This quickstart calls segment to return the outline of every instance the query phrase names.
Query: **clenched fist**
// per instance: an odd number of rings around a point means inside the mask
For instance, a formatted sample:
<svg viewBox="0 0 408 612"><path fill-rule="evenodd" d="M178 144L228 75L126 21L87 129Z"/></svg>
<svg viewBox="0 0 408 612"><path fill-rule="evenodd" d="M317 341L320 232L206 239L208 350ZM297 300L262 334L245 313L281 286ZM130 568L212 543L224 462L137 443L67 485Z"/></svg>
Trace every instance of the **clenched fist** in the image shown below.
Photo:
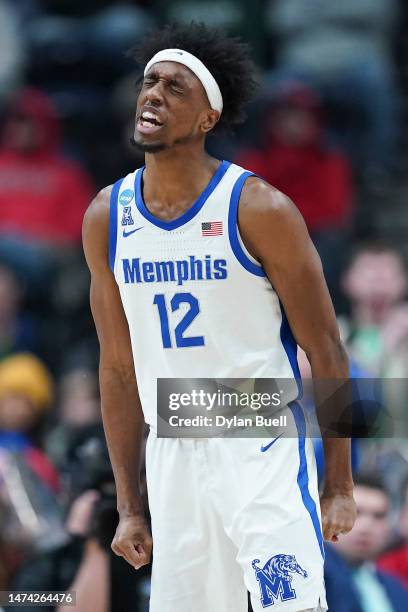
<svg viewBox="0 0 408 612"><path fill-rule="evenodd" d="M352 528L356 519L356 505L352 493L324 493L320 499L322 518L323 535L325 540L336 542L340 533L348 533Z"/></svg>
<svg viewBox="0 0 408 612"><path fill-rule="evenodd" d="M150 532L145 516L142 514L121 517L111 546L114 553L123 558L137 570L150 562L152 549L152 540Z"/></svg>

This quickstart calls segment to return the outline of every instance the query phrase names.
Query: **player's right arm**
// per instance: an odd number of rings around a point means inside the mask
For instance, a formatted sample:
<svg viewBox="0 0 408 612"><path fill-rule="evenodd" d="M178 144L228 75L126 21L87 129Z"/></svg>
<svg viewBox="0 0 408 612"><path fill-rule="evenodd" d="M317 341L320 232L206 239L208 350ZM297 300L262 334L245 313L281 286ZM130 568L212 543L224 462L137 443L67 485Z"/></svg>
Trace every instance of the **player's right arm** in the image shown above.
<svg viewBox="0 0 408 612"><path fill-rule="evenodd" d="M85 215L83 223L83 244L85 256L91 275L90 303L100 345L99 377L100 385L102 418L116 484L118 509L120 520L112 546L113 551L124 558L137 569L150 561L152 543L144 512L140 489L140 463L143 443L144 421L135 375L129 330L116 281L109 265L109 213L111 188L106 188L99 193L90 205Z"/></svg>

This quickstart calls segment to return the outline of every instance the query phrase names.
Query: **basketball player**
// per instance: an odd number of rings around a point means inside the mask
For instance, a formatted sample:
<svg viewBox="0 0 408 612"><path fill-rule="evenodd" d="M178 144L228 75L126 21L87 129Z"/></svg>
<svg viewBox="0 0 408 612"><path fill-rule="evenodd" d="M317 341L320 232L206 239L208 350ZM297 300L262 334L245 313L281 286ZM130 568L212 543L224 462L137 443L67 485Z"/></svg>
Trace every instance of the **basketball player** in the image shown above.
<svg viewBox="0 0 408 612"><path fill-rule="evenodd" d="M254 92L253 68L244 45L198 24L166 27L140 45L136 57L146 68L137 101L134 143L145 152L146 165L101 191L86 212L83 229L84 250L91 273L91 305L100 343L100 380L103 420L116 481L120 522L111 548L137 569L151 560L152 541L143 512L139 488L139 465L145 420L151 428L145 454L154 551L150 612L246 612L248 589L255 612L271 606L283 612L327 609L323 577L324 539L333 540L351 529L355 516L348 439L325 440L326 481L319 504L312 440L306 438L304 416L296 403L286 408L298 431L298 438L279 438L268 443L257 439L173 439L156 437L156 378L294 378L297 373L295 340L306 351L315 378L347 378L348 366L319 260L298 209L285 195L238 166L209 156L205 149L206 136L222 127L229 128L242 119L242 108Z"/></svg>

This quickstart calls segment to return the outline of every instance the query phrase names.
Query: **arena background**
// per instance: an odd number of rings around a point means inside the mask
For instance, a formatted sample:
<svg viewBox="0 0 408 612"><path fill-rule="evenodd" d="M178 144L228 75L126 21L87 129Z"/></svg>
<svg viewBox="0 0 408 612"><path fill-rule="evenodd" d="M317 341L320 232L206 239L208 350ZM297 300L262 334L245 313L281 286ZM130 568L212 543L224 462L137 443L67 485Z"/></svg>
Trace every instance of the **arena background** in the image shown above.
<svg viewBox="0 0 408 612"><path fill-rule="evenodd" d="M98 347L88 301L89 279L81 247L81 222L86 207L97 191L143 163L128 142L132 132L138 70L123 53L155 26L173 21L202 21L243 37L251 46L259 70L260 90L256 101L248 110L248 120L235 134L209 140L209 150L218 157L230 159L255 171L291 197L301 210L321 256L343 337L350 353L353 375L381 380L383 403L405 419L408 402L408 314L406 260L408 253L407 111L408 93L408 4L402 0L143 0L138 1L71 0L0 0L0 590L65 590L73 586L81 598L74 610L147 612L150 567L136 572L109 551L116 520L114 489L100 418L97 376ZM362 557L408 584L408 442L397 428L387 439L357 439L353 441L354 474L365 472L363 492L380 491L372 475L383 478L389 497L389 512L365 526ZM355 612L360 591L352 570L343 573L341 598L328 594L332 612ZM377 598L375 611L405 610L402 589L408 599L407 586L383 585L385 600ZM334 562L328 553L327 584L331 585L337 561L350 568L347 546ZM319 472L323 471L321 445L315 441ZM307 358L300 354L302 373L308 374ZM360 597L361 612L373 610Z"/></svg>

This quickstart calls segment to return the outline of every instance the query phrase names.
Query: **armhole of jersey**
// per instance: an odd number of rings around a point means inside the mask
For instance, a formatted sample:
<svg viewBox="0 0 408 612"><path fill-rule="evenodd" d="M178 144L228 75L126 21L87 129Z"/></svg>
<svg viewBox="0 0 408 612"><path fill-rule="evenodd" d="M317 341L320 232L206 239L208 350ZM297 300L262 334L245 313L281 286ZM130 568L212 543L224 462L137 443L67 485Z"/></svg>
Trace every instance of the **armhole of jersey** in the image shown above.
<svg viewBox="0 0 408 612"><path fill-rule="evenodd" d="M231 194L228 216L228 230L230 245L235 256L241 265L249 272L257 276L263 277L266 276L265 272L261 265L250 255L245 246L239 233L238 224L238 210L240 198L244 184L248 177L255 175L250 172L243 172L236 181Z"/></svg>
<svg viewBox="0 0 408 612"><path fill-rule="evenodd" d="M118 198L119 192L123 179L119 179L114 185L111 192L110 199L109 228L109 264L113 274L114 272L116 256L117 242L118 206Z"/></svg>

